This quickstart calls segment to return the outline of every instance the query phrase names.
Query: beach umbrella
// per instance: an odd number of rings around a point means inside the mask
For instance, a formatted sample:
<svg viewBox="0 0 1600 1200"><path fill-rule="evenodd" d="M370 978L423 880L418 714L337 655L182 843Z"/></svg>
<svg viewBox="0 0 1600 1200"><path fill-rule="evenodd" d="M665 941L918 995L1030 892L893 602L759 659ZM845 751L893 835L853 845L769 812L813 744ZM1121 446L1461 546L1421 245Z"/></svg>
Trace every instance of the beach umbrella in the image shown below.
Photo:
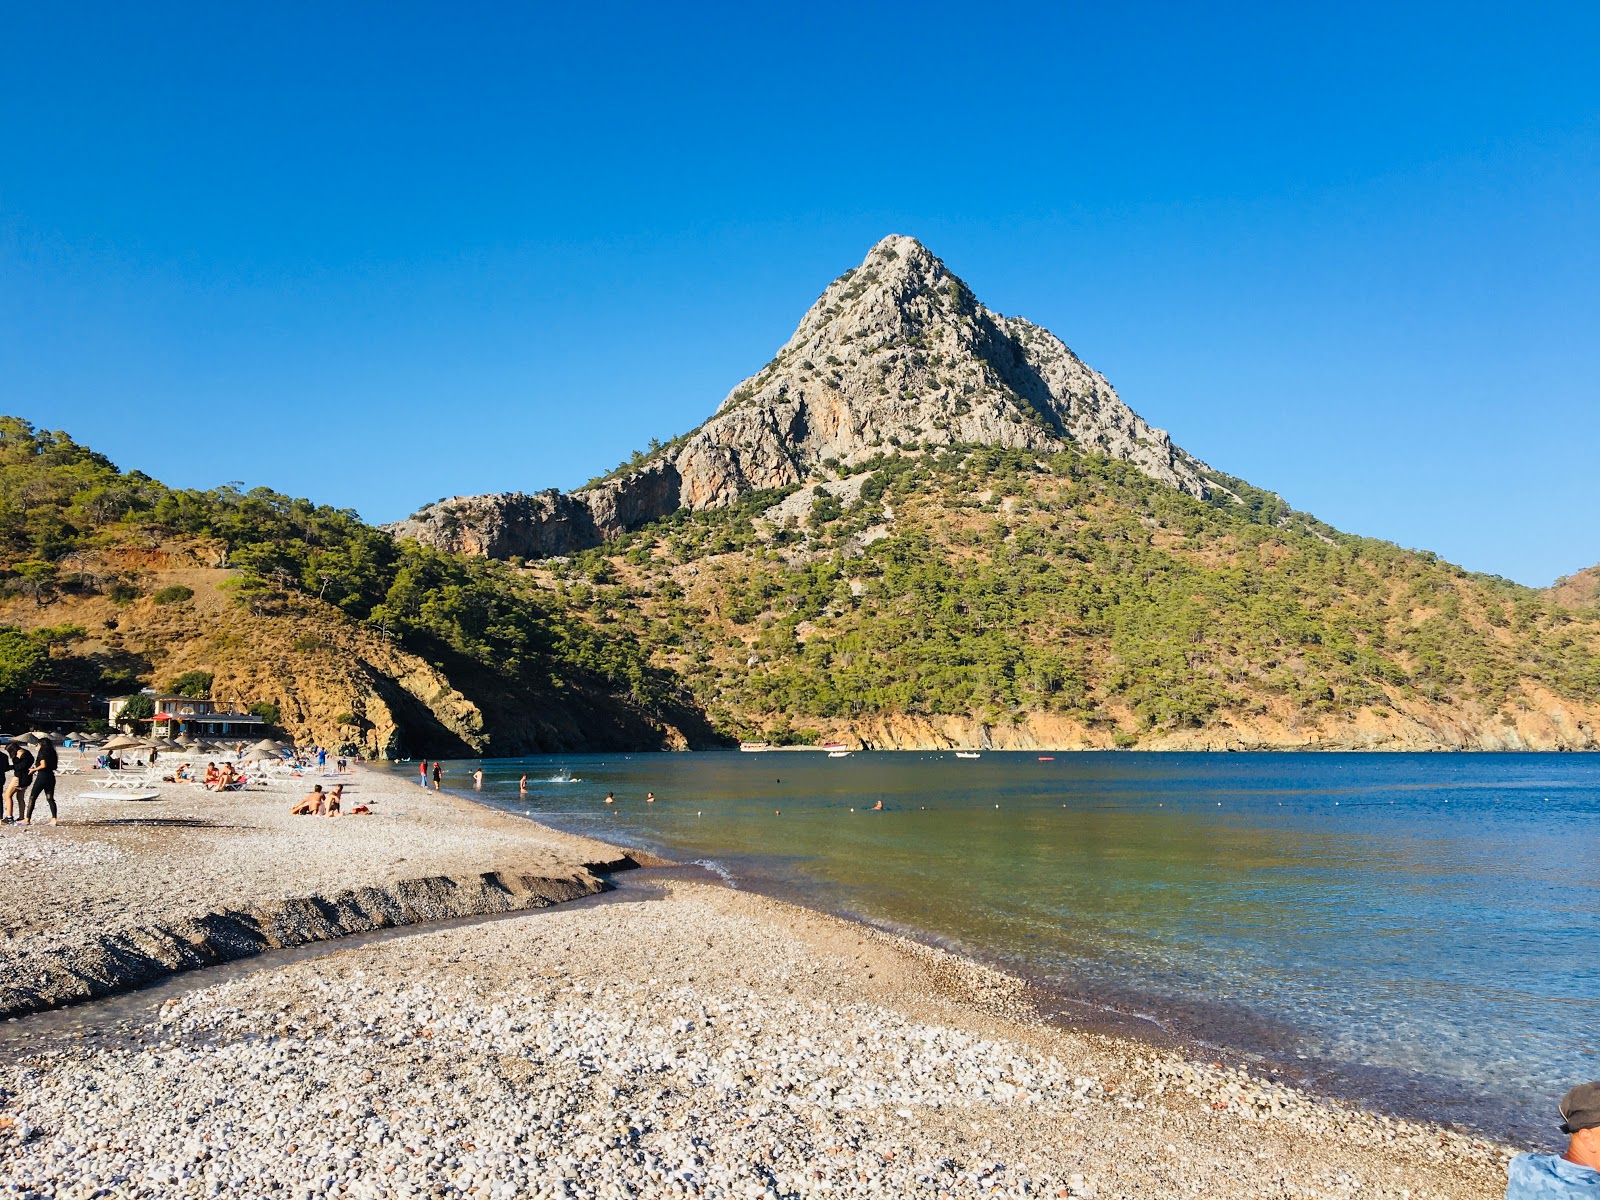
<svg viewBox="0 0 1600 1200"><path fill-rule="evenodd" d="M276 752L258 748L253 748L244 754L242 761L247 763L269 761L278 761L281 756Z"/></svg>
<svg viewBox="0 0 1600 1200"><path fill-rule="evenodd" d="M179 734L175 741L180 745L187 747L196 745L198 740L189 733L185 732Z"/></svg>
<svg viewBox="0 0 1600 1200"><path fill-rule="evenodd" d="M12 744L31 744L35 743L39 740L36 735L32 733L22 733L11 738Z"/></svg>
<svg viewBox="0 0 1600 1200"><path fill-rule="evenodd" d="M128 735L118 735L105 743L101 748L105 751L139 748L145 748L147 743L142 739Z"/></svg>
<svg viewBox="0 0 1600 1200"><path fill-rule="evenodd" d="M175 740L167 738L155 739L151 744L154 747L163 750L176 751L180 751L184 749L183 745Z"/></svg>
<svg viewBox="0 0 1600 1200"><path fill-rule="evenodd" d="M247 748L251 751L262 751L277 752L283 748L280 743L274 741L269 739L262 739Z"/></svg>

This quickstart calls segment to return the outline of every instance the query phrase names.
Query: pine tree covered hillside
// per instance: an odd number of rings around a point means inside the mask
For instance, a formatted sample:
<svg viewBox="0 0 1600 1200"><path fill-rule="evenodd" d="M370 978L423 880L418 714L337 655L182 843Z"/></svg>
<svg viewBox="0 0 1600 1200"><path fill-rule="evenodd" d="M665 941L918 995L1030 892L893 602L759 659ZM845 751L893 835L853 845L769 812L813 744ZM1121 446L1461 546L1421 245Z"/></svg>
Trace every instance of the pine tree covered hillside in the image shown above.
<svg viewBox="0 0 1600 1200"><path fill-rule="evenodd" d="M1538 748L1594 746L1600 695L1594 592L1577 584L1549 594L1463 571L1428 554L1341 533L1193 457L1131 410L1106 380L1045 329L984 307L966 284L914 239L892 235L826 289L770 363L734 388L699 429L647 450L576 492L460 497L430 506L392 530L402 541L517 561L576 616L638 633L656 665L681 677L719 731L777 741L844 738L882 746L1336 746Z"/></svg>
<svg viewBox="0 0 1600 1200"><path fill-rule="evenodd" d="M572 612L565 602L506 565L401 543L349 513L268 491L174 490L137 471L124 471L64 433L42 431L17 418L0 419L0 722L16 725L28 685L41 681L106 696L149 686L189 686L240 708L258 707L290 735L373 754L511 754L558 749L671 748L717 740L671 671L656 667L633 635Z"/></svg>
<svg viewBox="0 0 1600 1200"><path fill-rule="evenodd" d="M844 738L879 747L1391 748L1593 749L1600 712L1600 609L1564 607L1537 590L1464 571L1429 554L1339 532L1236 479L1206 500L1186 494L1104 455L961 446L887 456L783 491L751 495L736 507L680 513L594 550L528 569L577 613L640 631L656 663L683 678L719 729L781 743Z"/></svg>

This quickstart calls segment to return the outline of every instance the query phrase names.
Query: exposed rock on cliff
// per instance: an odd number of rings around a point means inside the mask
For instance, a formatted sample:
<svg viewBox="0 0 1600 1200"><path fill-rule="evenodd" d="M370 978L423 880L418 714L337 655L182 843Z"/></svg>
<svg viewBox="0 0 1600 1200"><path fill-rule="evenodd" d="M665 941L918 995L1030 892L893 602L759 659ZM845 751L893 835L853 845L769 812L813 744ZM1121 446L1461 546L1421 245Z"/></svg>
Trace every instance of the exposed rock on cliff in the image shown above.
<svg viewBox="0 0 1600 1200"><path fill-rule="evenodd" d="M890 448L968 443L1049 451L1067 446L1127 461L1152 478L1198 498L1217 486L1208 468L1130 410L1108 383L1046 329L990 311L927 249L911 237L889 236L875 246L862 264L831 283L769 365L731 390L711 419L642 468L566 496L556 492L462 497L441 502L392 527L394 532L441 548L496 557L543 557L587 548L685 507L699 509L726 506L752 491L799 484L828 463L855 464Z"/></svg>

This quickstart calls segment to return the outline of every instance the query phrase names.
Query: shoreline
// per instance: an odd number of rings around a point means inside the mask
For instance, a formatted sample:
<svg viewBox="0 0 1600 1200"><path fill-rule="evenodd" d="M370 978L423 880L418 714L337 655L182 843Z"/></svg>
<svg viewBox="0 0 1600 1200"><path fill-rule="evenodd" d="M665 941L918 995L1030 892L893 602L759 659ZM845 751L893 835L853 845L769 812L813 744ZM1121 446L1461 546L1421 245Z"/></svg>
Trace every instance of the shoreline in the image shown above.
<svg viewBox="0 0 1600 1200"><path fill-rule="evenodd" d="M72 1098L120 1091L134 1109L185 1103L223 1077L252 1121L246 1128L213 1128L210 1110L193 1112L183 1128L145 1136L193 1177L244 1170L232 1148L273 1145L320 1179L367 1143L335 1134L311 1147L284 1140L256 1066L233 1078L240 1061L280 1063L315 1106L332 1086L341 1106L363 1088L375 1118L398 1130L415 1091L439 1076L500 1093L505 1104L599 1037L625 1061L636 1039L692 1043L636 1071L632 1135L604 1144L583 1141L619 1107L619 1093L597 1094L588 1067L571 1080L562 1118L516 1134L548 1151L537 1174L508 1149L496 1161L494 1181L526 1188L503 1194L610 1195L605 1190L537 1191L535 1181L553 1173L577 1186L597 1162L642 1186L661 1164L677 1160L680 1174L723 1159L724 1172L698 1175L701 1186L659 1194L736 1195L752 1180L787 1182L795 1195L1042 1194L1089 1197L1146 1194L1134 1183L1150 1169L1184 1192L1200 1157L1211 1195L1348 1195L1347 1182L1366 1180L1362 1195L1496 1196L1507 1148L1436 1125L1390 1118L1126 1035L1049 1022L1025 978L897 932L753 891L672 879L662 900L630 905L556 905L526 919L398 929L367 945L328 948L302 963L263 965L225 983L181 986L129 1047L101 1046L95 1038L22 1064L0 1063L0 1153L31 1181L91 1183L143 1161L144 1152L93 1125L99 1109L76 1113ZM643 855L560 831L456 792L421 794L426 813L466 816L474 847L503 828L550 851L601 848L614 863ZM708 1131L688 1158L669 1137L641 1161L639 1146L706 1117L700 1094L709 1079L747 1108L745 1124ZM887 1029L917 1069L877 1062L885 1078L857 1098L831 1058L803 1049L843 1038L833 1056L867 1055ZM751 1133L812 1144L820 1160L853 1143L852 1169L813 1180L750 1140ZM465 1004L471 1036L441 1041L404 1034L419 1004L435 1014L427 1029ZM566 1012L559 1046L510 1039L496 1013L510 1010L532 1032ZM508 1131L477 1101L451 1118L488 1146ZM687 1055L697 1068L670 1101L650 1083ZM484 1155L463 1149L427 1169L480 1178ZM367 767L389 804L422 792L412 781ZM388 1186L420 1148L383 1161L374 1195L426 1194ZM1136 1114L1155 1110L1172 1147L1151 1152ZM338 1072L352 1055L371 1055L357 1086ZM539 1056L541 1071L524 1079L506 1063ZM790 1103L798 1080L831 1093ZM760 1069L726 1077L725 1063L755 1061ZM493 1063L478 1056L478 1037L496 1041ZM436 1094L419 1111L437 1114L452 1098ZM498 1194L475 1184L432 1194Z"/></svg>
<svg viewBox="0 0 1600 1200"><path fill-rule="evenodd" d="M379 943L263 970L169 999L113 1045L93 1036L0 1068L0 1152L18 1185L70 1196L112 1178L130 1181L129 1196L231 1190L377 1196L1071 1196L1175 1195L1488 1199L1503 1192L1505 1148L1426 1124L1391 1120L1120 1039L1053 1028L1035 1017L1019 979L854 922L734 889L673 880L659 900L567 906L451 929L404 931Z"/></svg>
<svg viewBox="0 0 1600 1200"><path fill-rule="evenodd" d="M1505 1112L1455 1100L1460 1086L1449 1080L1420 1080L1407 1071L1297 1055L1269 1032L1270 1019L1247 1010L1199 1001L1177 1008L1169 998L1140 993L1081 990L1029 970L1024 966L925 929L821 904L802 890L759 876L734 877L720 862L677 863L699 867L718 879L715 884L821 916L836 919L931 952L946 954L1017 981L1039 1020L1070 1032L1119 1040L1154 1052L1178 1054L1198 1062L1219 1062L1290 1087L1316 1100L1356 1107L1380 1117L1424 1123L1501 1144L1538 1137L1538 1133L1516 1128ZM617 841L618 851L672 864L672 848L643 839ZM456 792L461 799L561 833L570 832L539 817L509 812L466 789ZM1453 1115L1429 1118L1423 1114L1449 1107Z"/></svg>

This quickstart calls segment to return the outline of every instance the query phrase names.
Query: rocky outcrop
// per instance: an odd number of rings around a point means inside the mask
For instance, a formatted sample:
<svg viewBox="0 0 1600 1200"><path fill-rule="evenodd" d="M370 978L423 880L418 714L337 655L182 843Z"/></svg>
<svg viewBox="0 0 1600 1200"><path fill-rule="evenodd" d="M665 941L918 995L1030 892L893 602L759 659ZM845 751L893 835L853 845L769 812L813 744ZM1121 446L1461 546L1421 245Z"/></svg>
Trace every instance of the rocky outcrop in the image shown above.
<svg viewBox="0 0 1600 1200"><path fill-rule="evenodd" d="M499 559L549 557L592 546L666 516L680 507L680 478L675 464L664 459L577 493L564 494L552 489L536 493L511 493L451 498L388 527L396 537L409 537L444 550Z"/></svg>
<svg viewBox="0 0 1600 1200"><path fill-rule="evenodd" d="M910 451L958 442L1048 451L1069 446L1127 461L1149 477L1197 497L1214 488L1208 468L1134 413L1109 384L1051 333L1020 318L1008 318L989 309L925 247L911 237L891 236L876 244L863 263L830 284L771 363L733 389L707 422L643 467L566 496L556 492L453 498L423 510L391 530L442 548L497 557L542 557L587 548L685 507L699 509L729 505L752 491L798 484L834 465L855 464L898 447Z"/></svg>

